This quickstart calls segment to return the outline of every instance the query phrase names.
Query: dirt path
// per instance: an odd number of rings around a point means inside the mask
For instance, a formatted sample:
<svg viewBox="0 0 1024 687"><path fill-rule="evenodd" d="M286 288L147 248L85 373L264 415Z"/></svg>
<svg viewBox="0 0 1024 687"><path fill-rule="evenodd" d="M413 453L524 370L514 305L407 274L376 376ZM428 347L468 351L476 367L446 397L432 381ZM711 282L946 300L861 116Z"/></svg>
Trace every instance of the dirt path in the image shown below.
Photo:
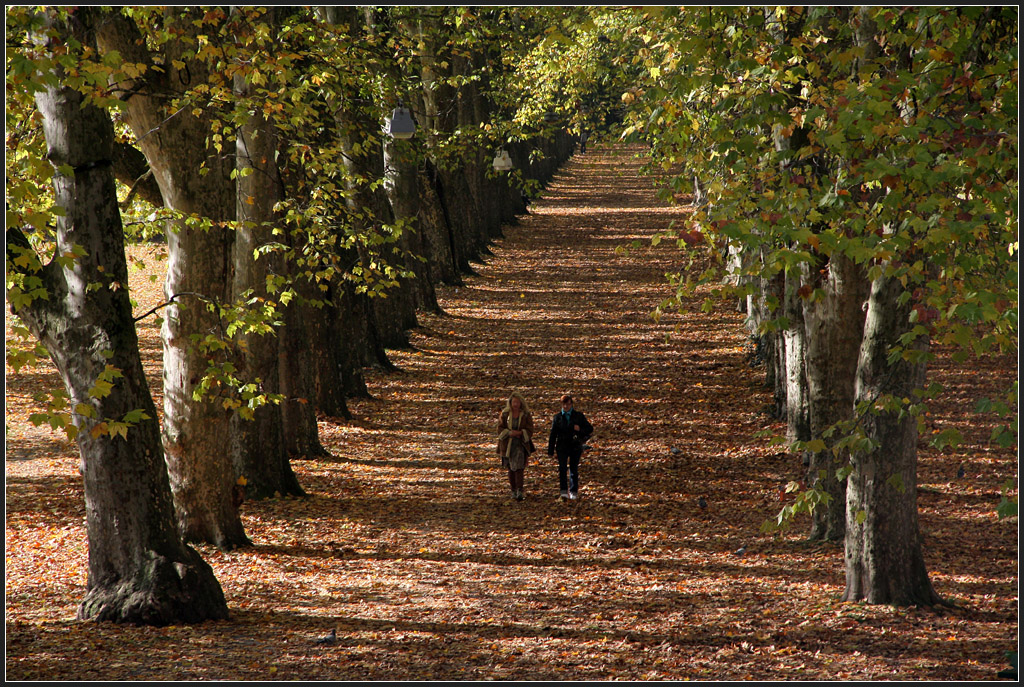
<svg viewBox="0 0 1024 687"><path fill-rule="evenodd" d="M686 210L664 207L655 199L650 180L638 177L636 160L598 152L571 162L519 226L510 229L464 287L442 290L443 317L426 317L412 338L415 352L394 352L393 358L404 374L373 378L371 385L382 406L354 403L357 415L373 418L376 442L401 441L394 449L409 461L394 476L410 478L411 489L434 469L455 470L462 479L426 496L463 502L471 495L505 498L494 452L496 417L510 390L521 390L533 408L543 445L561 394L570 391L596 427L596 450L584 459L585 494L595 507L611 507L620 502L650 505L648 497L672 494L673 505L696 499L708 489L701 475L685 469L689 462L706 463L708 442L725 442L756 427L757 399L747 407L712 408L717 389L737 388L756 396L761 390L746 362L739 316L650 318L653 310L667 295L664 273L678 265L679 255L666 245L656 250L645 244L655 232L685 218ZM549 503L558 493L553 464L540 450L527 474L529 502ZM639 238L645 245L623 256L614 250ZM387 452L367 446L354 452L387 460ZM676 324L686 326L683 336L673 334ZM487 477L466 471L471 465Z"/></svg>
<svg viewBox="0 0 1024 687"><path fill-rule="evenodd" d="M568 164L519 226L510 229L464 286L441 292L444 316L426 318L411 338L415 351L392 354L403 373L370 380L376 400L352 404L355 415L367 421L333 427L347 470L340 470L344 510L362 543L374 543L366 555L367 573L409 580L418 602L388 611L404 618L406 631L441 631L462 645L493 638L502 661L489 652L461 667L442 663L433 668L447 676L547 678L662 675L637 648L662 646L668 661L682 637L707 631L697 621L695 595L745 595L745 583L718 581L751 565L731 552L753 541L765 510L744 512L738 501L750 495L731 493L737 480L761 479L747 459L758 450L739 443L765 424L756 412L768 401L747 361L738 315L667 317L657 324L650 314L666 295L664 273L678 264L678 253L668 246L651 249L649 237L686 216L686 209L664 207L630 155L599 149ZM494 451L497 415L511 389L521 391L534 409L542 446L562 392L570 391L596 428L595 449L583 457L581 502L559 503L556 465L541 448L527 471L525 502L512 502ZM615 252L636 239L644 243L624 256ZM743 403L720 391L741 389ZM711 504L705 512L697 504L701 495ZM722 608L715 622L730 623ZM456 653L466 661L466 645Z"/></svg>
<svg viewBox="0 0 1024 687"><path fill-rule="evenodd" d="M937 616L922 612L837 603L843 587L842 550L804 544L799 532L775 539L758 534L760 523L780 508L778 488L801 470L755 434L772 425L760 411L768 401L759 370L749 367L740 316L732 312L667 316L657 323L648 315L668 293L663 274L680 260L673 246L651 247L648 239L687 211L663 206L627 151L599 147L569 163L519 225L510 229L461 287L441 289L442 315L426 315L412 337L413 350L391 352L400 373L370 375L372 398L352 402L353 421L322 419L321 436L333 458L295 463L309 498L246 503L242 515L256 547L229 554L201 547L225 588L233 620L188 628L115 628L74 623L74 608L84 589L80 492L70 474L74 456L54 457L46 478L28 476L28 461L8 462L8 679L115 679L561 680L566 679L990 679L1016 636L1016 543L1001 529L986 553L997 561L977 585L962 578L970 566L943 566L940 594L956 589L978 612ZM596 427L595 448L583 457L581 501L559 502L556 464L541 447L527 471L525 502L512 501L494 449L498 414L510 390L522 391L536 412L541 446L561 393L569 390ZM41 501L71 509L57 528ZM312 641L334 627L338 644L320 647ZM973 664L966 660L959 637L972 642ZM643 246L623 255L614 250L637 239Z"/></svg>

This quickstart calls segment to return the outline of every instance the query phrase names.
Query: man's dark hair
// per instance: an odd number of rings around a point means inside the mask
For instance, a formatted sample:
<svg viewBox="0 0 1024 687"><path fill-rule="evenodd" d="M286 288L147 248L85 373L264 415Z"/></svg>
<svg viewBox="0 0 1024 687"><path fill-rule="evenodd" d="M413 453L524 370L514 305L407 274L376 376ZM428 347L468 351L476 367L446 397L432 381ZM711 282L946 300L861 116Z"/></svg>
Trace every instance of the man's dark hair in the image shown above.
<svg viewBox="0 0 1024 687"><path fill-rule="evenodd" d="M570 394L566 394L562 396L561 402L564 403L568 402L569 404L573 403L573 399L571 395Z"/></svg>

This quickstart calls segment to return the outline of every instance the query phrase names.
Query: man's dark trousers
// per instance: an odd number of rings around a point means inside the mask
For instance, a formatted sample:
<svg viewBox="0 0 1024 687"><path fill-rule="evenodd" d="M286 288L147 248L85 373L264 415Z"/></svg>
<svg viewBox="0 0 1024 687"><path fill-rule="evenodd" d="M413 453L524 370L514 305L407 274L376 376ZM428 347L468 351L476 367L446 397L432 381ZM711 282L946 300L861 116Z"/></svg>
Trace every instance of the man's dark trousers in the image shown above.
<svg viewBox="0 0 1024 687"><path fill-rule="evenodd" d="M559 467L559 488L562 493L569 492L574 494L578 493L579 483L579 465L582 451L576 451L568 452L556 451Z"/></svg>

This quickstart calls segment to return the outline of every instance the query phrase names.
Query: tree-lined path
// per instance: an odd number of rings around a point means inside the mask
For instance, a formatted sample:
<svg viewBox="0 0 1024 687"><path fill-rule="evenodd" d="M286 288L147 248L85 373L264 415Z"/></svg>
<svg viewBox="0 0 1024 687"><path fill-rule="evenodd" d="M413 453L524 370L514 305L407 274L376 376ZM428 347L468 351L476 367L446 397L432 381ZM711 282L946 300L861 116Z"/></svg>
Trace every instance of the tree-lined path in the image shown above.
<svg viewBox="0 0 1024 687"><path fill-rule="evenodd" d="M842 547L804 544L800 531L774 539L759 532L761 523L780 509L780 487L802 477L802 467L757 432L781 427L762 412L770 399L760 370L753 366L741 315L726 307L705 315L696 306L656 322L650 314L668 293L664 273L679 268L680 252L666 242L652 248L649 238L686 217L687 209L658 202L651 180L641 176L635 149L604 146L575 156L462 285L440 290L441 314L422 314L409 350L390 351L398 370L368 375L371 398L351 401L352 419L320 418L320 433L330 457L297 461L294 467L310 497L245 503L241 517L255 546L229 553L198 546L224 588L232 619L187 627L139 628L73 621L85 584L83 504L72 446L49 441L32 453L33 429L7 439L7 677L11 679L521 679L990 679L1016 636L1016 524L993 522L988 501L1012 455L996 455L972 469L973 487L951 484L956 465L942 455L921 457L921 504L928 561L937 588L967 607L943 613L839 603L844 583ZM555 461L544 450L551 417L563 392L571 392L596 428L593 450L583 455L581 501L559 502ZM523 392L537 418L539 450L526 470L526 500L512 501L495 450L497 414L511 390ZM150 323L140 332L155 393L159 394L158 331ZM8 399L27 396L31 382L9 378ZM965 428L966 450L983 451L984 434ZM970 382L998 388L995 371L979 370ZM334 643L314 642L334 628Z"/></svg>

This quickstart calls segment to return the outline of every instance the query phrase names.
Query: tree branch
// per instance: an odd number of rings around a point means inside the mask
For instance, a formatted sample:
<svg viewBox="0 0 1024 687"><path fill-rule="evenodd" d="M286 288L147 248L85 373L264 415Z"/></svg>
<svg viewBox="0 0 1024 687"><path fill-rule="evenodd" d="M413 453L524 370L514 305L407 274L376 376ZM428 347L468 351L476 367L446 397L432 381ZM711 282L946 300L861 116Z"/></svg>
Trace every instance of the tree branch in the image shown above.
<svg viewBox="0 0 1024 687"><path fill-rule="evenodd" d="M193 296L199 299L207 302L211 302L216 304L216 300L199 293L193 292L183 292L172 295L167 301L155 306L146 312L136 317L133 317L133 322L138 322L161 309L170 306L179 298L183 296Z"/></svg>

